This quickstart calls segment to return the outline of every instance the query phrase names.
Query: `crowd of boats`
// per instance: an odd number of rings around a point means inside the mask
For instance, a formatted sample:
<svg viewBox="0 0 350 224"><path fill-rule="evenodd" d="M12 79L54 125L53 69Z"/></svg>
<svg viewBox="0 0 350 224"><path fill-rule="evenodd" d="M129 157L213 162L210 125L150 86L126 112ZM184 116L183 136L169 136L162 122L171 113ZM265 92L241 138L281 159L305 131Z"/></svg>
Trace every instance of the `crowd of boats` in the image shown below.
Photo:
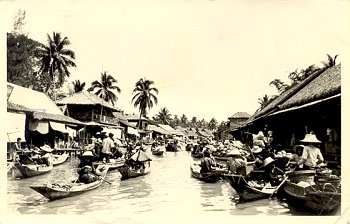
<svg viewBox="0 0 350 224"><path fill-rule="evenodd" d="M111 183L105 179L108 172L116 171L121 173L121 180L142 176L150 173L152 160L148 155L147 149L155 156L162 156L167 153L172 153L181 150L186 150L193 159L193 164L189 167L192 177L209 184L219 181L227 181L239 196L239 201L243 203L247 201L276 197L287 202L290 206L314 214L327 214L340 206L341 198L341 182L340 173L327 167L326 163L321 160L315 167L304 166L300 161L303 156L298 150L287 152L283 150L278 152L268 147L268 142L265 142L266 148L261 147L260 141L265 141L257 134L253 147L236 140L232 140L223 142L204 139L182 141L175 139L156 139L147 146L142 141L134 142L125 142L111 149L109 158L104 158L99 155L102 145L97 141L81 148L79 156L80 162L77 168L77 177L64 184L58 183L47 183L40 185L31 185L30 188L51 200L55 200L78 195L97 188L104 182ZM20 178L28 178L50 172L56 166L65 162L70 155L65 152L60 152L46 145L17 151L14 161L8 163L8 172L12 169L17 168L21 174ZM303 142L308 143L316 137L308 133Z"/></svg>

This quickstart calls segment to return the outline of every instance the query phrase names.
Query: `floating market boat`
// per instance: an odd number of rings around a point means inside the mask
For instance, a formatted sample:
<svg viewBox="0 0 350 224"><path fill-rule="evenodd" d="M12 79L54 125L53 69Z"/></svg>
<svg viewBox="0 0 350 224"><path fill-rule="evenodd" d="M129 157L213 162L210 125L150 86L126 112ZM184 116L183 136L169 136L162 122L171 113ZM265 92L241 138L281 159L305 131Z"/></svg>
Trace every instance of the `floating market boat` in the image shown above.
<svg viewBox="0 0 350 224"><path fill-rule="evenodd" d="M221 178L224 173L227 173L227 170L221 169L214 170L213 172L207 175L202 175L200 172L201 169L200 164L196 163L193 163L190 168L191 172L191 176L202 181L209 183L214 183L222 179L223 178Z"/></svg>
<svg viewBox="0 0 350 224"><path fill-rule="evenodd" d="M130 158L126 159L125 165L118 168L117 168L119 172L120 172L122 176L121 179L123 180L131 178L133 178L145 175L149 173L150 171L150 162L151 160L147 154L141 150L137 150Z"/></svg>
<svg viewBox="0 0 350 224"><path fill-rule="evenodd" d="M67 153L66 153L59 155L54 154L52 155L53 157L53 161L52 159L53 166L59 165L65 162L69 156L69 154Z"/></svg>
<svg viewBox="0 0 350 224"><path fill-rule="evenodd" d="M50 165L44 164L27 164L15 163L16 168L21 172L23 178L27 178L36 176L41 175L47 173L51 171L53 167L53 166L52 162Z"/></svg>
<svg viewBox="0 0 350 224"><path fill-rule="evenodd" d="M103 182L106 176L106 174L108 170L108 166L104 166L102 165L97 168L97 169L101 171L101 175L99 179L96 181L88 184L80 183L75 183L75 182L64 185L59 184L57 183L49 184L45 184L38 186L28 186L32 189L41 194L47 198L51 200L55 200L74 196L79 195L85 192L90 191L99 187Z"/></svg>
<svg viewBox="0 0 350 224"><path fill-rule="evenodd" d="M314 179L315 171L295 171L289 175L284 185L284 189L288 204L289 204L296 209L314 213L319 215L328 213L339 207L341 203L341 195L340 178L336 177L330 178L326 178L318 179L315 184Z"/></svg>
<svg viewBox="0 0 350 224"><path fill-rule="evenodd" d="M250 178L247 176L232 174L224 174L225 179L227 179L230 184L234 189L240 197L240 201L250 201L269 197L274 193L277 188L277 186L272 186L268 183L260 182Z"/></svg>
<svg viewBox="0 0 350 224"><path fill-rule="evenodd" d="M100 161L93 162L94 167L95 166L102 165L108 165L109 167L108 171L112 171L118 169L120 167L124 166L125 164L125 159L123 158L119 158L117 159L110 159L110 162L108 163Z"/></svg>

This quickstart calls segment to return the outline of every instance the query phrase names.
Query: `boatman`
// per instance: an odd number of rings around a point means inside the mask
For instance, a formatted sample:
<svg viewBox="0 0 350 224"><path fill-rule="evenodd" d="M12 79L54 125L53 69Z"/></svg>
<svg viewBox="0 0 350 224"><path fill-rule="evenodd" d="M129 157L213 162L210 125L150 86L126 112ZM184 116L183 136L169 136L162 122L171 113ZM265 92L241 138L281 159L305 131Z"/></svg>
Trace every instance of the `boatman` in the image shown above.
<svg viewBox="0 0 350 224"><path fill-rule="evenodd" d="M211 157L211 154L209 149L207 148L203 150L203 156L204 156L201 160L201 169L200 173L203 175L207 175L211 173L215 168L215 163Z"/></svg>
<svg viewBox="0 0 350 224"><path fill-rule="evenodd" d="M110 161L110 157L112 153L111 154L112 148L114 148L115 147L113 139L113 133L109 133L109 136L103 139L102 144L102 151L101 149L102 159L106 158L106 163L109 163Z"/></svg>

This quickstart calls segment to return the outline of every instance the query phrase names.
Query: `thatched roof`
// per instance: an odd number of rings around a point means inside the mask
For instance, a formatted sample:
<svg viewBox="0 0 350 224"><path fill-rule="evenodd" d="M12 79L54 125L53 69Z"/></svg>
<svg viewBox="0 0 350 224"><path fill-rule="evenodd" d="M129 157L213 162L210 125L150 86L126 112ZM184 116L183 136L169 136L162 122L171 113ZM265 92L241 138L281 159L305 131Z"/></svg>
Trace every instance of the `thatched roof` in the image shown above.
<svg viewBox="0 0 350 224"><path fill-rule="evenodd" d="M168 132L162 128L155 125L148 125L147 128L148 130L156 132L164 135L168 134Z"/></svg>
<svg viewBox="0 0 350 224"><path fill-rule="evenodd" d="M246 118L248 119L251 115L246 112L238 112L236 113L230 117L228 118L231 119Z"/></svg>
<svg viewBox="0 0 350 224"><path fill-rule="evenodd" d="M7 111L10 112L8 111L21 112L32 112L31 110L21 105L16 104L11 102L12 101L7 101Z"/></svg>
<svg viewBox="0 0 350 224"><path fill-rule="evenodd" d="M209 137L212 135L210 135L206 132L202 130L198 130L198 132L197 133L202 136L205 137Z"/></svg>
<svg viewBox="0 0 350 224"><path fill-rule="evenodd" d="M54 114L42 112L34 112L33 115L34 118L38 120L44 120L53 121L61 123L68 124L80 125L84 126L85 124L81 122L70 117L64 115Z"/></svg>
<svg viewBox="0 0 350 224"><path fill-rule="evenodd" d="M279 110L279 106L285 102L300 90L307 85L313 80L325 71L324 69L320 69L301 82L293 86L287 90L283 92L277 97L273 100L267 105L265 107L258 111L242 124L242 126L244 126L258 119L266 116L278 110Z"/></svg>
<svg viewBox="0 0 350 224"><path fill-rule="evenodd" d="M198 137L198 134L192 130L191 129L187 129L189 130L186 130L188 134L188 136Z"/></svg>
<svg viewBox="0 0 350 224"><path fill-rule="evenodd" d="M301 89L291 97L279 106L279 108L284 109L295 106L298 106L304 104L321 99L322 99L341 93L341 64L330 68L325 71Z"/></svg>
<svg viewBox="0 0 350 224"><path fill-rule="evenodd" d="M126 115L126 119L129 121L139 121L140 119L140 115L136 114L131 115L127 116ZM145 121L149 121L148 120L146 117L142 116L141 115L141 120Z"/></svg>
<svg viewBox="0 0 350 224"><path fill-rule="evenodd" d="M120 110L111 104L102 99L96 95L92 93L85 91L81 91L83 92L79 92L72 95L64 98L56 102L57 105L100 105L104 107L109 108L115 111L120 111Z"/></svg>

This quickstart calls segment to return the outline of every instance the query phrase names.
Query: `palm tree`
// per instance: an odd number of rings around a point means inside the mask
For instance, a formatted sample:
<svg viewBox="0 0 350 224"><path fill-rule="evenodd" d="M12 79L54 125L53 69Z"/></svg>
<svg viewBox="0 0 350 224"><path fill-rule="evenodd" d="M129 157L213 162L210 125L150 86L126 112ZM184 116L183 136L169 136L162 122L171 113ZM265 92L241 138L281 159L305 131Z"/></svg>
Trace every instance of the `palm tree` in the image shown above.
<svg viewBox="0 0 350 224"><path fill-rule="evenodd" d="M174 118L173 118L171 123L173 127L179 126L180 124L180 118L179 120L178 115L174 115Z"/></svg>
<svg viewBox="0 0 350 224"><path fill-rule="evenodd" d="M90 91L94 91L96 87L97 89L96 93L95 94L106 101L107 102L111 102L113 106L114 105L118 98L117 97L113 91L114 90L116 90L119 94L122 90L117 86L113 84L117 84L117 80L111 75L106 71L105 71L101 73L100 81L96 80L91 83L91 87L87 90Z"/></svg>
<svg viewBox="0 0 350 224"><path fill-rule="evenodd" d="M77 93L83 91L86 83L84 82L81 83L80 80L76 80L72 82L73 86L73 93Z"/></svg>
<svg viewBox="0 0 350 224"><path fill-rule="evenodd" d="M156 96L152 93L154 92L158 95L158 89L154 87L150 87L154 84L154 81L148 80L146 78L142 79L142 77L140 80L136 82L135 87L133 91L133 94L135 94L132 99L132 102L134 102L134 108L139 107L140 117L139 127L140 129L141 121L141 116L146 116L147 114L147 109L149 110L154 106L152 105L157 104L158 100Z"/></svg>
<svg viewBox="0 0 350 224"><path fill-rule="evenodd" d="M155 118L156 118L156 120L163 124L169 124L171 120L171 114L170 114L168 109L165 106L163 109L162 107L158 113Z"/></svg>
<svg viewBox="0 0 350 224"><path fill-rule="evenodd" d="M323 61L322 63L324 66L324 68L328 68L332 67L336 65L336 59L338 55L335 55L333 59L328 53L327 56L328 57L327 61Z"/></svg>
<svg viewBox="0 0 350 224"><path fill-rule="evenodd" d="M289 86L279 79L273 79L275 80L271 81L269 85L272 85L276 87L279 93L281 93L285 91L287 89L288 89Z"/></svg>
<svg viewBox="0 0 350 224"><path fill-rule="evenodd" d="M183 114L180 119L180 121L183 127L187 127L188 123L188 119L186 115Z"/></svg>
<svg viewBox="0 0 350 224"><path fill-rule="evenodd" d="M44 74L48 74L50 77L54 85L54 88L56 88L56 82L57 80L58 87L62 87L65 80L66 76L69 77L70 73L67 67L76 67L76 63L72 60L75 59L75 53L71 50L66 48L70 43L68 37L62 38L61 33L57 33L53 32L52 39L49 34L47 34L48 40L48 45L40 44L36 49L36 57L38 57L41 62L40 72ZM49 89L49 86L47 86L46 93Z"/></svg>
<svg viewBox="0 0 350 224"><path fill-rule="evenodd" d="M263 97L258 99L258 103L260 104L260 109L264 108L270 101L270 98L265 94Z"/></svg>

